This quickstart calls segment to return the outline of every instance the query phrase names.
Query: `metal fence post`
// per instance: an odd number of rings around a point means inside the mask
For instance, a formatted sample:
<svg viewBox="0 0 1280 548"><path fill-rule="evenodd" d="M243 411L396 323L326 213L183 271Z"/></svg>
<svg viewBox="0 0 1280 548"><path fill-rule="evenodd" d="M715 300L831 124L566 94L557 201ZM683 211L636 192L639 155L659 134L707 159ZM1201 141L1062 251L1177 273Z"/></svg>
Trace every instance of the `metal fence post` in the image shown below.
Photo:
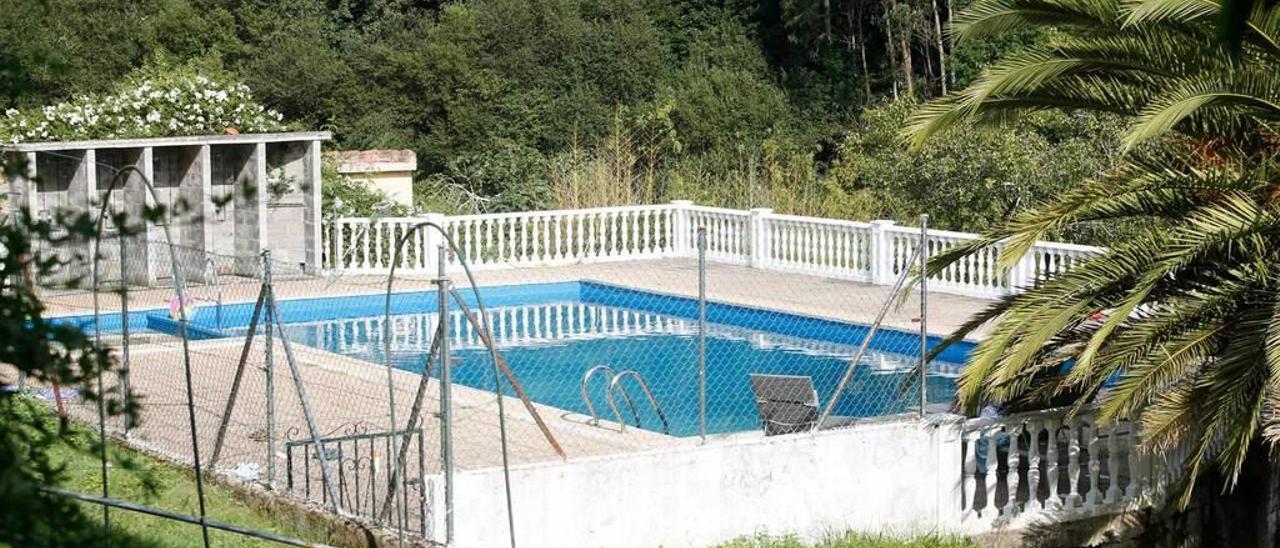
<svg viewBox="0 0 1280 548"><path fill-rule="evenodd" d="M265 306L264 341L264 355L266 402L267 472L267 489L275 490L275 476L276 472L275 459L276 450L274 373L273 352L274 306ZM272 272L271 267L270 250L263 250L261 254L264 291L269 293L266 297L268 303L273 302Z"/></svg>
<svg viewBox="0 0 1280 548"><path fill-rule="evenodd" d="M452 545L454 541L454 466L452 436L451 396L452 368L450 353L448 300L450 292L450 281L446 276L446 248L439 245L437 254L438 276L436 281L438 296L439 338L440 388L441 452L445 485L445 515L446 545Z"/></svg>
<svg viewBox="0 0 1280 548"><path fill-rule="evenodd" d="M700 436L704 443L706 439L706 410L706 384L707 380L706 361L706 280L707 276L706 263L706 253L707 245L705 228L699 227L697 234L698 264L699 296L698 301L698 349L699 371L699 420Z"/></svg>
<svg viewBox="0 0 1280 548"><path fill-rule="evenodd" d="M120 250L120 277L121 289L120 293L121 307L121 336L122 364L119 376L123 401L127 406L131 393L129 376L131 363L130 344L129 306L128 301L128 259L125 233L125 226L117 227L117 232ZM125 440L129 439L132 426L131 414L127 411L124 416L124 432Z"/></svg>
<svg viewBox="0 0 1280 548"><path fill-rule="evenodd" d="M922 416L926 413L927 399L927 378L928 324L927 320L928 306L928 283L927 266L929 258L928 214L920 214L920 251L919 255L920 277L920 339L919 384L920 412Z"/></svg>

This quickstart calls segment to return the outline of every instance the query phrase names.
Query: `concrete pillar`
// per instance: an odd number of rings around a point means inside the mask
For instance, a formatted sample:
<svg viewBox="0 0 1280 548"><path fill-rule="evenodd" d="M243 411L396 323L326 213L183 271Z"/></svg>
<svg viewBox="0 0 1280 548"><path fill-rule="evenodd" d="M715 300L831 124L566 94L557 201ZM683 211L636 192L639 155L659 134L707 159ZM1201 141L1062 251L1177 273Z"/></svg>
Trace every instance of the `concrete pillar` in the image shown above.
<svg viewBox="0 0 1280 548"><path fill-rule="evenodd" d="M97 150L93 149L86 149L79 156L79 162L67 191L68 195L67 205L77 211L91 212L92 200L90 199L96 175ZM92 211L91 215L96 215L96 211Z"/></svg>
<svg viewBox="0 0 1280 548"><path fill-rule="evenodd" d="M72 152L66 154L76 157L74 170L70 173L64 197L60 204L68 214L67 221L72 223L77 216L87 215L92 219L96 212L92 206L91 190L96 174L96 150L88 149L78 153ZM55 278L59 282L65 283L77 281L87 284L91 283L91 267L93 248L91 244L91 238L86 235L78 235L58 246L56 253L64 263Z"/></svg>
<svg viewBox="0 0 1280 548"><path fill-rule="evenodd" d="M870 283L880 285L889 285L894 282L892 244L891 237L887 229L895 225L895 221L885 220L871 221L871 230L869 252Z"/></svg>
<svg viewBox="0 0 1280 548"><path fill-rule="evenodd" d="M934 519L934 530L945 533L960 530L964 517L964 510L962 504L964 498L963 430L965 418L959 415L948 414L929 417L921 426L925 428L933 428L931 443L936 461L932 471L936 476L936 505Z"/></svg>
<svg viewBox="0 0 1280 548"><path fill-rule="evenodd" d="M36 191L34 180L37 173L36 153L32 152L18 153L9 153L15 158L26 157L25 176L20 175L8 182L9 188L8 208L13 214L22 210L31 208L33 197Z"/></svg>
<svg viewBox="0 0 1280 548"><path fill-rule="evenodd" d="M257 277L260 271L260 252L266 248L267 238L267 204L269 191L266 187L267 177L267 158L266 143L260 142L255 144L254 150L246 163L234 193L235 215L235 255L236 271L237 275Z"/></svg>
<svg viewBox="0 0 1280 548"><path fill-rule="evenodd" d="M177 189L179 201L187 211L183 212L174 211L172 216L174 235L180 248L177 260L185 281L207 282L206 265L205 261L210 240L206 219L212 219L210 146L206 144L195 147L185 147L182 155L184 167Z"/></svg>
<svg viewBox="0 0 1280 548"><path fill-rule="evenodd" d="M322 263L322 232L323 227L321 190L322 186L322 140L314 140L309 143L305 158L305 174L299 189L304 193L304 221L305 229L304 268L307 273L316 274L324 267Z"/></svg>
<svg viewBox="0 0 1280 548"><path fill-rule="evenodd" d="M427 273L434 275L439 272L438 257L438 247L447 244L439 231L431 227L425 227L420 229L424 243L422 263ZM446 220L446 215L438 213L429 213L421 216L423 221L429 221L443 227ZM406 247L413 245L409 242ZM450 249L447 253L451 253Z"/></svg>
<svg viewBox="0 0 1280 548"><path fill-rule="evenodd" d="M132 160L133 165L142 173L133 172L127 177L123 188L125 209L131 234L127 239L127 257L124 277L130 285L152 286L156 281L156 269L152 240L153 223L147 220L145 211L156 206L155 197L151 194L144 181L154 181L154 151L152 147L144 147L138 151Z"/></svg>
<svg viewBox="0 0 1280 548"><path fill-rule="evenodd" d="M754 268L765 268L771 259L771 245L770 230L768 217L774 212L771 208L754 208L749 211L749 265Z"/></svg>
<svg viewBox="0 0 1280 548"><path fill-rule="evenodd" d="M689 208L695 203L690 200L673 200L669 203L673 206L672 225L672 244L673 254L678 257L683 257L691 255L696 256L696 249L695 236L691 229L689 221Z"/></svg>
<svg viewBox="0 0 1280 548"><path fill-rule="evenodd" d="M32 152L16 152L10 153L15 162L17 158L24 158L26 162L23 173L17 175L8 182L9 189L8 196L8 213L12 214L12 218L16 220L19 214L24 211L33 214L32 207L33 198L37 189L34 180L37 175L36 153Z"/></svg>

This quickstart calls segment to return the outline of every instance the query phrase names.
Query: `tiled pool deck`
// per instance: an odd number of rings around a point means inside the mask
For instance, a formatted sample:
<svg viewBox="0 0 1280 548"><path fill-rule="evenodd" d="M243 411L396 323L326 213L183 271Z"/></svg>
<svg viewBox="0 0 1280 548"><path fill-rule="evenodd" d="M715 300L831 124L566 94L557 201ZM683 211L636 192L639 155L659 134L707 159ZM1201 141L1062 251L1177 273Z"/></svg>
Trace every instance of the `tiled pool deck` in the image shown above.
<svg viewBox="0 0 1280 548"><path fill-rule="evenodd" d="M858 323L870 323L890 294L890 288L812 276L712 263L708 265L708 298L715 301L767 308ZM385 430L389 423L386 367L294 344L308 396L322 434L339 433L352 424L365 424L370 431ZM132 442L185 461L190 455L180 339L150 333L131 339L131 388L142 397L142 423L131 432ZM697 296L697 261L682 258L477 272L480 286L576 280L592 280L671 294ZM207 460L243 345L242 338L191 342L200 448ZM225 471L253 463L265 471L265 385L263 346L259 339L250 353L238 404L218 468ZM624 433L585 424L585 418L547 406L535 405L570 459L698 442L698 438L675 438L631 427ZM456 464L461 470L491 467L501 464L496 401L492 394L458 385L454 391ZM513 465L559 459L522 405L515 398L505 398L509 444ZM331 279L277 281L275 286L278 299L383 293L386 288L385 276L347 276ZM937 293L929 294L928 326L931 334L945 335L992 301ZM298 440L306 428L279 342L275 346L278 432ZM433 382L427 391L423 413L429 469L439 443L437 387ZM403 428L420 376L397 370L394 374L397 420ZM84 293L47 296L50 314L84 314L92 312L92 297ZM919 302L914 297L889 312L885 325L904 330L918 330ZM130 292L130 309L165 307L173 294L167 288ZM223 281L224 302L252 302L257 293L257 283ZM71 413L88 423L96 421L96 407L72 400ZM430 289L433 285L422 276L398 280L395 290ZM113 311L119 306L116 295L100 294L102 311ZM213 289L197 286L191 294L213 299Z"/></svg>

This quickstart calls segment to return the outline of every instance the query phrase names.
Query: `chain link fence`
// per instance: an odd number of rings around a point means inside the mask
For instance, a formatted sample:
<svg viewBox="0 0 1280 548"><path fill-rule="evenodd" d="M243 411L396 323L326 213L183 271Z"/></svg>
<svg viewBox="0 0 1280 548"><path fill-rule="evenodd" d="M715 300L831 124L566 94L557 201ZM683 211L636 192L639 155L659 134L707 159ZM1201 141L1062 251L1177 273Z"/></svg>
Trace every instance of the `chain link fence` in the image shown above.
<svg viewBox="0 0 1280 548"><path fill-rule="evenodd" d="M375 223L330 233L331 270L321 273L263 256L256 261L134 239L105 237L99 247L98 290L40 285L49 313L80 325L118 350L121 367L107 389L134 394L143 407L137 423L109 419L108 433L184 464L196 464L228 480L249 483L413 538L445 542L449 531L449 476L455 470L474 470L836 428L921 412L950 402L959 363L939 359L925 366L920 358L929 341L955 326L944 321L930 324L927 287L906 283L929 243L923 232L903 232L889 240L894 264L875 285L840 274L872 252L800 223L768 236L772 268L737 259L733 252L749 235L725 236L730 220L712 212L694 219L654 216L643 230L687 233L687 239L640 238L632 225L546 220L539 229L496 223L445 223L389 229ZM578 257L558 264L525 265L509 256L517 248ZM69 414L85 423L97 423L98 407L65 394ZM402 267L393 275L367 266L379 262ZM188 358L193 374L189 397L182 366ZM678 248L688 252L644 255L645 250ZM552 249L545 238L551 229L563 246ZM188 415L188 396L194 413L195 445ZM583 260L587 248L608 260ZM822 269L784 268L806 262ZM175 270L185 290L174 292Z"/></svg>

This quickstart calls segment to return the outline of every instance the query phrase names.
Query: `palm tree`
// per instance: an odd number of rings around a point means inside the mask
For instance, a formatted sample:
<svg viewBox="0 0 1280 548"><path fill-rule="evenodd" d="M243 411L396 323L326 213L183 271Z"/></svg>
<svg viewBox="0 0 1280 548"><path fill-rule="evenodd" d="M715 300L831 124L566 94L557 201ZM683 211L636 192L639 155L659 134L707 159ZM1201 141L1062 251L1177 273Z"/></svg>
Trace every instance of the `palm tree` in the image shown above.
<svg viewBox="0 0 1280 548"><path fill-rule="evenodd" d="M1114 171L1012 219L974 243L950 249L930 262L933 271L983 247L1000 245L1003 264L1013 265L1035 241L1075 223L1135 220L1146 229L1138 236L1113 243L1105 253L1065 274L1046 279L989 307L952 336L955 341L990 320L996 325L974 351L959 383L959 400L970 411L988 402L1044 404L1064 397L1079 407L1097 403L1102 421L1137 420L1142 426L1145 449L1188 449L1179 503L1188 504L1196 476L1216 465L1231 489L1260 443L1274 447L1280 440L1280 249L1280 132L1280 8L1253 10L1235 53L1217 39L1218 0L979 0L957 18L953 29L959 41L1029 26L1049 27L1046 37L993 65L973 85L927 105L913 118L906 139L915 145L963 119L998 120L1041 109L1062 108L1114 113L1128 118L1125 163Z"/></svg>

